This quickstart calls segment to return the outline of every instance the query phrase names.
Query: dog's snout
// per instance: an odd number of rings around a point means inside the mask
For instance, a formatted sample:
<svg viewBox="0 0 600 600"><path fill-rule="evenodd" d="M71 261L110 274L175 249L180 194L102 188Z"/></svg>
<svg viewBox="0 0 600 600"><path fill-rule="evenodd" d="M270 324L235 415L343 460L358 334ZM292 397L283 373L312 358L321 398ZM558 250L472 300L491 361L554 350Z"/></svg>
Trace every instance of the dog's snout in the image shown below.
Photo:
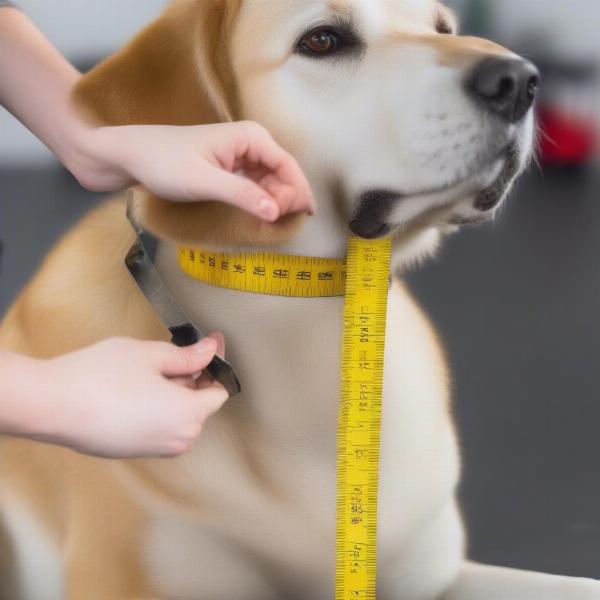
<svg viewBox="0 0 600 600"><path fill-rule="evenodd" d="M537 94L540 78L539 72L535 65L529 61L517 58L496 57L487 59L480 63L471 74L467 82L467 87L470 94L489 111L511 123L517 123L524 117L532 106Z"/></svg>

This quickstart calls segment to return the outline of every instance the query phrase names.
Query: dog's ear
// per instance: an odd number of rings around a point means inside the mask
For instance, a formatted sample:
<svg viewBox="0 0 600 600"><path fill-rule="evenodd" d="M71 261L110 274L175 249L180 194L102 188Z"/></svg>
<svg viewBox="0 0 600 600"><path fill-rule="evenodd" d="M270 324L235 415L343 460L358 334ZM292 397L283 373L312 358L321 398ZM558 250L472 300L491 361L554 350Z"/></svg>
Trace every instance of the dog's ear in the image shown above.
<svg viewBox="0 0 600 600"><path fill-rule="evenodd" d="M145 29L127 46L84 76L74 91L74 100L77 106L97 124L113 125L155 124L170 125L197 125L241 119L238 92L231 62L230 43L243 0L178 0L156 21ZM138 190L130 207L138 223L161 238L190 244L201 243L272 245L286 241L296 233L304 219L301 215L286 216L275 224L268 224L237 208L219 202L200 202L185 204L169 202L143 190Z"/></svg>
<svg viewBox="0 0 600 600"><path fill-rule="evenodd" d="M97 123L110 125L145 124L195 125L238 119L238 105L237 92L229 55L229 41L242 0L186 0L169 7L161 17L145 29L124 48L85 75L74 90L75 104Z"/></svg>

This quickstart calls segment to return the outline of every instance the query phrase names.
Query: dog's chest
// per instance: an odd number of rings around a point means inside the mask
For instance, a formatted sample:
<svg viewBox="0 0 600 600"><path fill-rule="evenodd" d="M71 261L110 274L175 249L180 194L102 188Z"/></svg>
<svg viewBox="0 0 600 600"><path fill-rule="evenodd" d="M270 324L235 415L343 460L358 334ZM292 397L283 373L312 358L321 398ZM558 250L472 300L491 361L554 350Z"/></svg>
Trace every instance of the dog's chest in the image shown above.
<svg viewBox="0 0 600 600"><path fill-rule="evenodd" d="M223 511L211 511L198 521L187 519L176 513L156 515L146 532L144 542L144 561L153 583L152 591L161 597L193 599L199 596L221 600L234 599L263 600L289 598L289 591L294 590L298 598L320 598L319 591L331 588L333 580L333 561L335 549L333 515L319 507L311 508L292 503L286 504L276 497L255 493L251 489L240 490L232 483L230 502L223 502Z"/></svg>
<svg viewBox="0 0 600 600"><path fill-rule="evenodd" d="M336 436L343 299L293 299L259 296L213 288L189 279L175 269L172 251L165 251L158 264L171 290L198 325L206 330L221 329L229 342L227 357L237 370L243 389L208 426L186 469L186 475L173 482L185 481L185 493L197 497L198 510L193 516L170 508L153 515L144 545L146 563L158 590L166 597L193 598L198 595L225 600L288 598L290 590L301 591L303 600L323 598L323 590L333 586L335 549L335 490ZM426 515L451 498L458 473L458 460L448 411L445 372L432 332L418 310L399 286L391 292L388 323L381 453L380 542L382 557L397 555Z"/></svg>

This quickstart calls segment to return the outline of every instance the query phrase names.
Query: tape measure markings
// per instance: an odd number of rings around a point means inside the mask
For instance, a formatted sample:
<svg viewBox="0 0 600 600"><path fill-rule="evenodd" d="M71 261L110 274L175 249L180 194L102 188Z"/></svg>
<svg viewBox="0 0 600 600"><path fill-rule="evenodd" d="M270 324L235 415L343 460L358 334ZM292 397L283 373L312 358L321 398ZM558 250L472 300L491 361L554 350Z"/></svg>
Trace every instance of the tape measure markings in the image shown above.
<svg viewBox="0 0 600 600"><path fill-rule="evenodd" d="M344 318L341 376L341 397L338 423L337 494L336 600L375 600L377 583L377 506L379 475L379 455L385 342L391 249L391 240L368 241L352 238L348 244L348 274Z"/></svg>
<svg viewBox="0 0 600 600"><path fill-rule="evenodd" d="M308 297L346 296L344 310L340 396L337 441L337 491L335 600L376 600L377 574L377 510L381 416L385 343L391 248L391 240L368 241L353 237L349 242L347 260L281 255L267 253L231 255L187 247L180 248L178 255L181 269L191 277L212 285L240 291L281 296Z"/></svg>
<svg viewBox="0 0 600 600"><path fill-rule="evenodd" d="M191 277L209 284L224 288L253 293L294 297L313 297L344 296L347 277L345 260L270 254L268 253L231 255L182 246L178 253L179 267Z"/></svg>

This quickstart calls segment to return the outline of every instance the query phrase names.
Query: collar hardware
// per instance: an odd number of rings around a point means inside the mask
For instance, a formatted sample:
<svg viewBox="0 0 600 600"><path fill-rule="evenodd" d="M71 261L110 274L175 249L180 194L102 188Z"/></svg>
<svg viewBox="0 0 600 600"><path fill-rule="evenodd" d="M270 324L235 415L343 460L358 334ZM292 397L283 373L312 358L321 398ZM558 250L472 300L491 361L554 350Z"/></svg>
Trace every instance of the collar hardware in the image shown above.
<svg viewBox="0 0 600 600"><path fill-rule="evenodd" d="M124 260L127 269L143 295L172 335L172 343L181 347L189 346L195 344L206 336L185 313L182 308L171 294L155 265L158 242L157 238L142 228L136 221L129 206L128 217L136 233L137 239ZM242 391L239 381L232 367L225 359L216 355L206 369L206 373L215 380L221 383L232 397Z"/></svg>

